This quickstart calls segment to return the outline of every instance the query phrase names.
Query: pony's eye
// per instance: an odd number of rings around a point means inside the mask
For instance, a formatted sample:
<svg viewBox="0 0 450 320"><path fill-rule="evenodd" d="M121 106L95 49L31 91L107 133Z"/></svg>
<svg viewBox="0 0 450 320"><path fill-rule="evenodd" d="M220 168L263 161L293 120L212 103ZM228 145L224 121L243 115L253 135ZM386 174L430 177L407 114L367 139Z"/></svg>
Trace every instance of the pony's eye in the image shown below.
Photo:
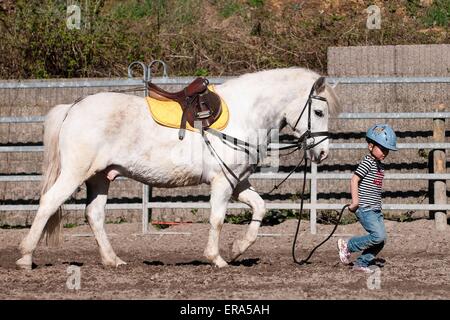
<svg viewBox="0 0 450 320"><path fill-rule="evenodd" d="M319 110L314 110L315 115L319 117L323 117L324 115L323 111Z"/></svg>

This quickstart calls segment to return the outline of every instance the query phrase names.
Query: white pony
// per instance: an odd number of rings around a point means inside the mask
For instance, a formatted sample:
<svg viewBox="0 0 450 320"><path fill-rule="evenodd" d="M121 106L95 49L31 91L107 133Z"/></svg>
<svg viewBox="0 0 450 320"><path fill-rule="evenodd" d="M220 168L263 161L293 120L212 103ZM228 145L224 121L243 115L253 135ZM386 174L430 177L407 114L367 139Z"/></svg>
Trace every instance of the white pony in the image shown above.
<svg viewBox="0 0 450 320"><path fill-rule="evenodd" d="M250 206L253 212L253 218L243 239L234 241L231 247L231 259L236 259L256 240L260 223L265 213L264 201L247 180L255 165L243 160L244 152L216 136L205 133L216 153L206 146L202 136L197 132L187 131L184 140L179 141L178 130L161 126L154 122L149 112L146 100L137 96L110 92L91 95L73 104L55 106L46 117L44 139L44 182L38 211L29 232L20 245L22 256L16 263L19 268L28 269L32 268L32 255L44 231L50 236L57 234L61 227L61 216L58 209L84 182L87 187L87 198L86 215L99 247L102 263L108 266L118 266L125 263L115 253L104 230L105 208L110 183L119 174L152 186L169 188L205 183L211 185L211 197L210 232L204 255L214 266L223 267L228 265L219 253L219 238L229 200L233 197ZM229 124L222 132L247 142L257 130L279 129L286 125L295 128L295 135L300 137L307 128L308 111L304 113L296 126L296 122L308 100L312 86L316 84L314 94L326 99L327 103L313 98L311 105L311 132L327 132L330 113L339 112L339 104L333 89L317 73L301 68L289 68L256 72L231 79L215 87L216 92L226 101L230 114ZM309 159L318 163L328 156L328 140L309 149ZM188 161L180 161L179 155L191 155ZM224 170L223 162L232 172ZM231 154L234 161L228 161ZM224 159L222 164L217 157Z"/></svg>

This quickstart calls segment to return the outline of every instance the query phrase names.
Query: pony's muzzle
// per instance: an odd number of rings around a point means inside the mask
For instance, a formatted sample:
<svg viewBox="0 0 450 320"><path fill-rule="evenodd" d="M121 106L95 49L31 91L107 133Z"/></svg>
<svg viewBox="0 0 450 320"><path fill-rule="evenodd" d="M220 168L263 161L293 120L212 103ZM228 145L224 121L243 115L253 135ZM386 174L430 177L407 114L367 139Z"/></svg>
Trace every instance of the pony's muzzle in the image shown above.
<svg viewBox="0 0 450 320"><path fill-rule="evenodd" d="M319 153L315 152L312 150L310 150L309 155L310 160L316 163L320 163L325 160L328 156L328 152L323 149L321 149Z"/></svg>
<svg viewBox="0 0 450 320"><path fill-rule="evenodd" d="M321 150L319 157L318 163L319 161L319 163L326 159L328 157L328 153L324 150Z"/></svg>

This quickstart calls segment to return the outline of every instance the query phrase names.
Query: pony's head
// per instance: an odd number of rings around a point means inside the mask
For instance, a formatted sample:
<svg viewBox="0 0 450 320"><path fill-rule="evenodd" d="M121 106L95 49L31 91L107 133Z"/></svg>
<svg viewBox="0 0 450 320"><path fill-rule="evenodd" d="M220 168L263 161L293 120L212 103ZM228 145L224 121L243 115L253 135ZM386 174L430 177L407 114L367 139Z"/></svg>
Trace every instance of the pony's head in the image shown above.
<svg viewBox="0 0 450 320"><path fill-rule="evenodd" d="M329 142L327 138L328 124L330 116L339 113L341 108L338 98L334 90L330 85L326 83L325 78L313 72L309 72L306 82L303 76L300 86L300 96L290 103L286 111L286 116L285 120L288 126L294 131L294 135L298 138L305 136L305 132L309 131L311 135L307 140L307 143L310 147L307 152L308 158L314 162L319 163L328 157L329 151Z"/></svg>

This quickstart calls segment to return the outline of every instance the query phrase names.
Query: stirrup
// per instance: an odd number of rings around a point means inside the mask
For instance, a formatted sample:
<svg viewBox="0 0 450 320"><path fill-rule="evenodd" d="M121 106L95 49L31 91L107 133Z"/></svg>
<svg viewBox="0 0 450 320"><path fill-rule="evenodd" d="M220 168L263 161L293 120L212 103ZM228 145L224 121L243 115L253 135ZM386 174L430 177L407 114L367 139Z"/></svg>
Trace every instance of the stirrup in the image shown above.
<svg viewBox="0 0 450 320"><path fill-rule="evenodd" d="M199 119L204 119L210 117L212 114L213 113L209 110L205 111L198 112L196 113L196 117Z"/></svg>

